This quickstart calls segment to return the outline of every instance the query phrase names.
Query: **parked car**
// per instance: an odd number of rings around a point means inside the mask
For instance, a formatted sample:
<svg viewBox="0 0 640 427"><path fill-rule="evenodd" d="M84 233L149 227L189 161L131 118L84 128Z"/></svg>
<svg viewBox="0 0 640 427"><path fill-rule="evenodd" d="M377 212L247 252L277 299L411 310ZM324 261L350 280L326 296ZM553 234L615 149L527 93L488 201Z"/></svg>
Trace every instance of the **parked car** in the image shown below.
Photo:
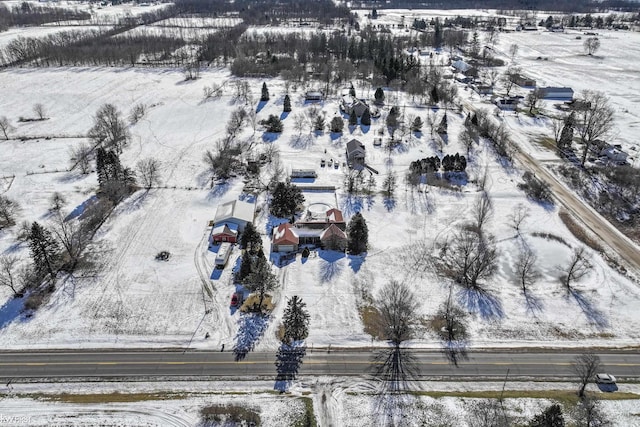
<svg viewBox="0 0 640 427"><path fill-rule="evenodd" d="M595 382L598 384L614 384L616 383L616 379L613 375L604 373L600 373L595 375Z"/></svg>
<svg viewBox="0 0 640 427"><path fill-rule="evenodd" d="M232 295L230 305L233 307L238 307L241 305L242 301L242 295L241 295L237 292Z"/></svg>
<svg viewBox="0 0 640 427"><path fill-rule="evenodd" d="M321 167L325 167L326 163L327 162L323 159L322 158L320 163Z"/></svg>
<svg viewBox="0 0 640 427"><path fill-rule="evenodd" d="M332 168L333 163L333 159L329 159L328 164L329 169L331 166Z"/></svg>
<svg viewBox="0 0 640 427"><path fill-rule="evenodd" d="M334 164L334 169L338 169L339 167L339 163L337 160Z"/></svg>

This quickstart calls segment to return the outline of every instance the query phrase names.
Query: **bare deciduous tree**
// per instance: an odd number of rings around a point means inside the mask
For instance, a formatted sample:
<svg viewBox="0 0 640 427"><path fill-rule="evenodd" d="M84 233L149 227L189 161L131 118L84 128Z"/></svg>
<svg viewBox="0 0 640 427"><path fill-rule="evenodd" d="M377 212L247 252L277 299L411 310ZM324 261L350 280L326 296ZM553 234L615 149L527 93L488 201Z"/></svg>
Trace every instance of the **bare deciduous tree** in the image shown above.
<svg viewBox="0 0 640 427"><path fill-rule="evenodd" d="M475 142L471 134L467 128L463 127L460 132L458 138L460 143L467 148L467 156L468 156Z"/></svg>
<svg viewBox="0 0 640 427"><path fill-rule="evenodd" d="M146 113L146 109L147 109L146 105L142 104L143 103L138 103L132 108L130 113L129 116L129 121L131 124L135 124L139 122L144 116Z"/></svg>
<svg viewBox="0 0 640 427"><path fill-rule="evenodd" d="M521 248L516 262L515 271L519 284L525 294L530 286L531 286L540 278L540 274L536 266L537 261L537 257L528 244L523 244Z"/></svg>
<svg viewBox="0 0 640 427"><path fill-rule="evenodd" d="M0 286L5 286L10 288L16 298L21 295L21 284L19 279L18 264L20 260L16 255L0 255Z"/></svg>
<svg viewBox="0 0 640 427"><path fill-rule="evenodd" d="M527 95L525 99L526 104L529 106L529 111L528 109L529 114L533 115L535 109L536 111L541 100L544 96L544 92L540 89L537 88L530 91Z"/></svg>
<svg viewBox="0 0 640 427"><path fill-rule="evenodd" d="M230 137L235 138L240 132L243 128L245 123L248 118L248 114L246 110L240 107L233 111L227 123L226 129L227 133Z"/></svg>
<svg viewBox="0 0 640 427"><path fill-rule="evenodd" d="M592 353L585 353L577 356L572 364L572 368L574 372L578 377L580 382L580 387L578 392L579 398L584 398L586 386L601 368L601 362L599 356Z"/></svg>
<svg viewBox="0 0 640 427"><path fill-rule="evenodd" d="M50 199L51 201L51 206L48 210L53 213L57 213L61 211L61 209L65 206L67 202L63 195L62 194L58 192L54 192Z"/></svg>
<svg viewBox="0 0 640 427"><path fill-rule="evenodd" d="M217 150L214 152L209 150L204 154L204 159L213 174L218 178L227 179L231 176L231 173L239 162L240 149L233 139L234 138L226 137L217 141L216 145Z"/></svg>
<svg viewBox="0 0 640 427"><path fill-rule="evenodd" d="M515 43L514 43L509 46L509 55L511 59L512 62L514 62L516 57L519 50L519 45Z"/></svg>
<svg viewBox="0 0 640 427"><path fill-rule="evenodd" d="M70 155L70 159L71 163L70 170L74 170L76 167L80 168L81 174L87 174L91 171L92 161L94 157L94 153L93 149L89 143L83 143L71 149Z"/></svg>
<svg viewBox="0 0 640 427"><path fill-rule="evenodd" d="M445 302L439 309L433 321L433 326L436 332L442 341L445 355L450 362L457 366L460 359L466 358L466 351L468 336L467 325L466 321L467 313L465 312L453 302L452 295L450 290L449 296Z"/></svg>
<svg viewBox="0 0 640 427"><path fill-rule="evenodd" d="M445 275L452 278L458 283L468 288L474 288L479 286L478 281L492 277L495 273L497 269L497 261L498 253L494 243L490 240L484 239L477 233L463 230L455 234L451 242L443 247L441 259Z"/></svg>
<svg viewBox="0 0 640 427"><path fill-rule="evenodd" d="M504 410L499 399L483 399L475 402L475 404L469 411L469 423L468 425L476 427L508 427L512 425L512 423L509 419Z"/></svg>
<svg viewBox="0 0 640 427"><path fill-rule="evenodd" d="M583 152L581 164L584 165L591 146L595 141L606 136L612 131L614 123L614 111L609 103L609 99L603 92L586 90L582 92L582 98L584 102L588 107L581 110L578 115L578 119L576 125L576 129L583 144Z"/></svg>
<svg viewBox="0 0 640 427"><path fill-rule="evenodd" d="M129 130L121 117L120 113L114 105L110 104L104 104L98 110L94 118L94 124L88 134L89 138L97 145L101 145L105 148L109 148L114 149L117 153L121 153L123 146L127 144L130 138Z"/></svg>
<svg viewBox="0 0 640 427"><path fill-rule="evenodd" d="M61 211L57 211L52 220L51 227L52 232L64 250L64 263L68 271L73 271L76 267L80 258L90 239L90 234L88 229L77 218L66 219Z"/></svg>
<svg viewBox="0 0 640 427"><path fill-rule="evenodd" d="M560 279L567 289L570 290L573 283L579 280L590 273L593 268L593 266L589 260L586 251L584 247L581 247L574 250L567 266L563 269L563 273Z"/></svg>
<svg viewBox="0 0 640 427"><path fill-rule="evenodd" d="M33 107L33 110L39 120L44 120L46 117L46 113L44 105L40 103L36 103Z"/></svg>
<svg viewBox="0 0 640 427"><path fill-rule="evenodd" d="M13 200L6 197L7 196L0 195L0 229L6 228L15 225L15 217L19 210L19 204Z"/></svg>
<svg viewBox="0 0 640 427"><path fill-rule="evenodd" d="M586 39L585 39L583 43L583 46L585 51L588 55L592 55L595 54L600 47L600 42L598 38L596 37L590 37Z"/></svg>
<svg viewBox="0 0 640 427"><path fill-rule="evenodd" d="M152 187L160 184L160 163L157 159L153 158L146 158L138 161L136 165L136 169L141 182L144 188L148 190Z"/></svg>
<svg viewBox="0 0 640 427"><path fill-rule="evenodd" d="M490 220L493 210L492 203L487 192L482 192L476 200L473 208L474 226L476 231L482 236L486 223Z"/></svg>
<svg viewBox="0 0 640 427"><path fill-rule="evenodd" d="M397 347L413 337L415 324L417 323L417 311L418 303L416 297L406 283L391 281L382 288L376 302L376 306L380 315L381 329L383 336L390 341L392 345Z"/></svg>
<svg viewBox="0 0 640 427"><path fill-rule="evenodd" d="M525 220L528 219L530 215L530 211L528 207L521 203L517 204L513 210L508 217L511 227L520 235L522 225Z"/></svg>
<svg viewBox="0 0 640 427"><path fill-rule="evenodd" d="M11 124L9 120L6 116L1 116L0 119L0 131L1 131L3 135L5 140L9 140L9 133L13 132L15 129Z"/></svg>
<svg viewBox="0 0 640 427"><path fill-rule="evenodd" d="M607 418L605 413L601 409L600 401L596 395L585 395L575 408L574 415L576 422L576 427L604 427L613 425Z"/></svg>

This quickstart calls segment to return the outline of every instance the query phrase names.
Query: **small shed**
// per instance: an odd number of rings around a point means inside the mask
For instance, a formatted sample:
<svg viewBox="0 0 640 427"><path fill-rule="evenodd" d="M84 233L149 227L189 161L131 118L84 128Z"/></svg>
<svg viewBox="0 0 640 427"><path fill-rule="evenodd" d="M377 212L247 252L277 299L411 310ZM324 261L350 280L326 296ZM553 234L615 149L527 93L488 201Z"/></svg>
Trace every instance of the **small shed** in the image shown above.
<svg viewBox="0 0 640 427"><path fill-rule="evenodd" d="M519 99L517 98L499 98L495 100L495 104L502 110L510 111L514 111L517 107Z"/></svg>
<svg viewBox="0 0 640 427"><path fill-rule="evenodd" d="M572 88L566 87L544 87L539 89L541 94L544 99L549 99L558 100L569 101L573 100L574 92Z"/></svg>
<svg viewBox="0 0 640 427"><path fill-rule="evenodd" d="M315 170L311 169L292 169L290 176L292 179L295 178L317 178L317 174Z"/></svg>
<svg viewBox="0 0 640 427"><path fill-rule="evenodd" d="M323 101L323 96L322 92L316 91L307 91L305 94L305 102L319 102Z"/></svg>
<svg viewBox="0 0 640 427"><path fill-rule="evenodd" d="M223 242L237 243L238 233L238 225L233 223L222 223L214 226L211 232L210 238L210 242L213 246Z"/></svg>
<svg viewBox="0 0 640 427"><path fill-rule="evenodd" d="M299 237L294 227L289 223L284 223L273 229L272 244L272 252L297 252L299 245Z"/></svg>

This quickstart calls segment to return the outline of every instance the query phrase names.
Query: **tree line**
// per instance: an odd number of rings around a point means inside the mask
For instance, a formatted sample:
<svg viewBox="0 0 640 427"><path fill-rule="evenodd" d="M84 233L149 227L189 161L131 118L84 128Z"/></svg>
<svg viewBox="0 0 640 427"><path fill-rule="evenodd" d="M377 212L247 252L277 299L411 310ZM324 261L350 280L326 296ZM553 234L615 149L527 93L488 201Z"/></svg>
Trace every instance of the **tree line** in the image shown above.
<svg viewBox="0 0 640 427"><path fill-rule="evenodd" d="M42 25L47 23L91 19L91 14L85 11L59 7L40 6L25 1L10 8L0 3L0 31L6 31L8 28L16 26L33 26Z"/></svg>

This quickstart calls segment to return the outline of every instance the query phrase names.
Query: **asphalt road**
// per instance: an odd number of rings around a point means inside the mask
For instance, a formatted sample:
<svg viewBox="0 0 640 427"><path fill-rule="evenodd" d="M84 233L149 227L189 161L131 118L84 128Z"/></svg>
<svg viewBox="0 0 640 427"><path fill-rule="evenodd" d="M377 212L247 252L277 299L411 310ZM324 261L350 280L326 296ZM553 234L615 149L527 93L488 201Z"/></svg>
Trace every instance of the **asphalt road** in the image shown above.
<svg viewBox="0 0 640 427"><path fill-rule="evenodd" d="M81 377L86 378L233 377L253 378L262 377L276 377L276 353L249 353L242 361L236 361L232 352L182 351L98 351L11 352L0 352L0 377L4 380L26 378L48 379ZM495 379L504 378L508 369L510 378L517 377L559 379L568 379L574 376L571 365L577 353L550 352L528 353L474 352L456 367L450 364L440 352L419 351L411 353L415 358L423 378L461 377ZM306 352L298 375L366 376L373 365L371 351L320 351ZM604 371L613 374L621 380L640 377L640 354L636 352L608 352L600 354Z"/></svg>

